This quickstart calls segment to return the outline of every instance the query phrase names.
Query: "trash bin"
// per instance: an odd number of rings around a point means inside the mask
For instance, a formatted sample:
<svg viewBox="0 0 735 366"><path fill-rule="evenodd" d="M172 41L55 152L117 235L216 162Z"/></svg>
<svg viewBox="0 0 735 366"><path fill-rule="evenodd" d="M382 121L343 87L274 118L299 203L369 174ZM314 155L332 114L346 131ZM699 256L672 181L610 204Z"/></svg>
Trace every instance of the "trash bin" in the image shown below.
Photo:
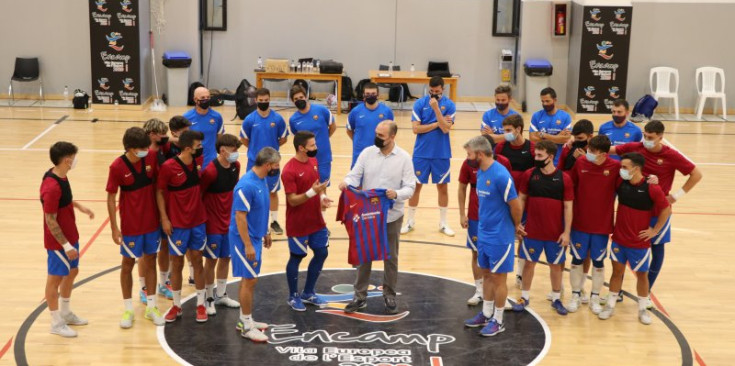
<svg viewBox="0 0 735 366"><path fill-rule="evenodd" d="M526 111L533 113L543 108L540 99L541 90L549 86L550 86L550 74L552 76L553 68L550 62L544 59L528 59L524 64L525 76L525 91Z"/></svg>
<svg viewBox="0 0 735 366"><path fill-rule="evenodd" d="M167 69L167 79L168 101L169 106L187 106L189 80L189 67L192 61L191 57L186 52L180 51L168 51L163 54L163 64Z"/></svg>

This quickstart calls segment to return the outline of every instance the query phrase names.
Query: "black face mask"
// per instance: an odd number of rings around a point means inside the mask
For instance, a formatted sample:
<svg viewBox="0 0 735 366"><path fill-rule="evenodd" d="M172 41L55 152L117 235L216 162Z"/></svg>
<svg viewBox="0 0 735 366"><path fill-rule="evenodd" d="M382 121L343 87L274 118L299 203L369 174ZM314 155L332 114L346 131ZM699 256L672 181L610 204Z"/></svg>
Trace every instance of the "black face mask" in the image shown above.
<svg viewBox="0 0 735 366"><path fill-rule="evenodd" d="M273 176L278 176L280 172L280 169L272 169L268 171L268 176L275 177Z"/></svg>
<svg viewBox="0 0 735 366"><path fill-rule="evenodd" d="M374 140L374 145L377 147L383 149L381 148L385 147L385 141L381 139L377 136L376 136Z"/></svg>
<svg viewBox="0 0 735 366"><path fill-rule="evenodd" d="M500 111L506 110L508 108L508 104L502 104L496 103L496 109Z"/></svg>
<svg viewBox="0 0 735 366"><path fill-rule="evenodd" d="M168 143L169 139L169 137L167 136L162 138L157 142L158 147L159 146L162 146Z"/></svg>
<svg viewBox="0 0 735 366"><path fill-rule="evenodd" d="M315 150L308 150L307 149L306 154L309 158L313 158L317 156L318 149L313 149Z"/></svg>
<svg viewBox="0 0 735 366"><path fill-rule="evenodd" d="M208 99L204 99L206 100L201 100L198 102L198 106L203 109L205 109L205 110L210 108L210 100Z"/></svg>
<svg viewBox="0 0 735 366"><path fill-rule="evenodd" d="M258 102L257 105L257 107L259 110L264 112L268 110L269 106L269 102Z"/></svg>
<svg viewBox="0 0 735 366"><path fill-rule="evenodd" d="M626 116L613 116L613 121L617 124L621 124L626 121Z"/></svg>
<svg viewBox="0 0 735 366"><path fill-rule="evenodd" d="M441 99L442 95L443 94L431 94L431 98L433 98L437 100Z"/></svg>
<svg viewBox="0 0 735 366"><path fill-rule="evenodd" d="M547 105L543 105L543 107L546 112L550 112L554 110L555 106L555 104L551 103L553 104Z"/></svg>
<svg viewBox="0 0 735 366"><path fill-rule="evenodd" d="M547 163L547 159L543 159L545 160L534 160L534 166L541 169L542 168L546 167Z"/></svg>
<svg viewBox="0 0 735 366"><path fill-rule="evenodd" d="M193 158L197 158L201 156L202 156L203 152L203 147L199 147L201 148L196 149L194 153L192 154Z"/></svg>
<svg viewBox="0 0 735 366"><path fill-rule="evenodd" d="M480 164L478 160L467 159L467 165L471 168L475 169L479 167Z"/></svg>
<svg viewBox="0 0 735 366"><path fill-rule="evenodd" d="M372 95L370 96L365 97L365 101L366 103L371 105L376 103L379 97Z"/></svg>
<svg viewBox="0 0 735 366"><path fill-rule="evenodd" d="M577 149L583 149L587 147L588 143L588 141L584 140L586 141L574 141L572 144L572 149L576 150Z"/></svg>
<svg viewBox="0 0 735 366"><path fill-rule="evenodd" d="M306 100L298 100L294 102L294 103L297 108L297 109L301 110L305 109L307 104Z"/></svg>

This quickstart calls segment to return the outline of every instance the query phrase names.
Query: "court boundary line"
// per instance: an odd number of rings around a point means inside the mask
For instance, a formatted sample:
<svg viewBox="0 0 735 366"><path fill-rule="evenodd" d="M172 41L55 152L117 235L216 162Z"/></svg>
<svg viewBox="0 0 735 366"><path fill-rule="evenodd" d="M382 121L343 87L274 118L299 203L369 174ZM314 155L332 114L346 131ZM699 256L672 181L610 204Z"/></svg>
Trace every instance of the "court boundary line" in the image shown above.
<svg viewBox="0 0 735 366"><path fill-rule="evenodd" d="M44 136L51 131L69 117L67 116L69 115L65 115L55 120L55 122L48 127L29 142L20 149L21 150L26 150L36 142L42 138Z"/></svg>

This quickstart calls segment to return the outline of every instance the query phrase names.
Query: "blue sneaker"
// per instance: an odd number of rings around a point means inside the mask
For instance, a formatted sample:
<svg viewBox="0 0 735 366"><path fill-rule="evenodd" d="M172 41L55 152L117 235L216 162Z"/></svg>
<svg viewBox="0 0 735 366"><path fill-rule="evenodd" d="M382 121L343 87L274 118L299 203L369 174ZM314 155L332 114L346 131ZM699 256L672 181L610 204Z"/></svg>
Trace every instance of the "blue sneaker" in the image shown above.
<svg viewBox="0 0 735 366"><path fill-rule="evenodd" d="M555 309L559 315L563 315L564 316L568 314L568 311L564 306L561 301L562 300L556 299L558 300L553 301L551 305L551 307Z"/></svg>
<svg viewBox="0 0 735 366"><path fill-rule="evenodd" d="M158 294L167 298L168 299L173 299L173 295L172 292L167 286L159 284L158 287Z"/></svg>
<svg viewBox="0 0 735 366"><path fill-rule="evenodd" d="M140 300L143 304L147 304L147 292L145 288L144 288L139 291Z"/></svg>
<svg viewBox="0 0 735 366"><path fill-rule="evenodd" d="M513 303L512 310L515 312L520 312L524 311L526 307L530 304L530 299L521 298L517 299L519 300L514 304Z"/></svg>
<svg viewBox="0 0 735 366"><path fill-rule="evenodd" d="M490 318L485 317L482 311L480 311L477 315L470 319L465 320L464 324L468 327L473 328L484 326L489 322Z"/></svg>
<svg viewBox="0 0 735 366"><path fill-rule="evenodd" d="M289 305L293 310L301 312L306 311L306 308L302 301L301 297L299 297L297 293L295 296L290 296L288 302Z"/></svg>
<svg viewBox="0 0 735 366"><path fill-rule="evenodd" d="M323 308L327 306L327 301L315 294L309 294L303 293L300 297L303 303L318 306L319 308Z"/></svg>
<svg viewBox="0 0 735 366"><path fill-rule="evenodd" d="M505 331L505 329L504 324L500 324L494 319L490 319L490 320L486 326L480 331L480 335L488 337L497 335L497 334Z"/></svg>

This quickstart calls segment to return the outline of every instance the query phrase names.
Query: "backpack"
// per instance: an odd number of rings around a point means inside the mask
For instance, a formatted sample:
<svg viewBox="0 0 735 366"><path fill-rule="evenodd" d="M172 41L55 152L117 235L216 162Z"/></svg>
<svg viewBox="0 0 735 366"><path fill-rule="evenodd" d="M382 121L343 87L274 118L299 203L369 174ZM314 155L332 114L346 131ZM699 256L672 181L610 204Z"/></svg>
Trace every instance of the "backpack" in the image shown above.
<svg viewBox="0 0 735 366"><path fill-rule="evenodd" d="M361 79L355 88L355 98L361 101L364 97L363 93L365 84L366 84L372 81L369 79Z"/></svg>
<svg viewBox="0 0 735 366"><path fill-rule="evenodd" d="M388 100L391 102L404 102L411 97L407 84L403 83L402 84L392 85L389 90ZM401 101L401 89L403 89L403 98Z"/></svg>
<svg viewBox="0 0 735 366"><path fill-rule="evenodd" d="M246 79L242 79L235 92L235 96L236 116L242 120L257 108L257 105L255 101L256 97L256 88Z"/></svg>
<svg viewBox="0 0 735 366"><path fill-rule="evenodd" d="M188 96L187 105L192 106L196 105L195 104L194 99L193 101L194 95L194 91L199 87L204 87L205 85L200 82L197 81L190 84L188 92Z"/></svg>
<svg viewBox="0 0 735 366"><path fill-rule="evenodd" d="M342 76L342 80L341 99L344 101L348 101L352 99L354 97L352 81L350 77L344 76Z"/></svg>
<svg viewBox="0 0 735 366"><path fill-rule="evenodd" d="M89 95L84 91L80 89L76 89L74 92L74 96L72 100L73 108L76 109L87 109L89 105Z"/></svg>
<svg viewBox="0 0 735 366"><path fill-rule="evenodd" d="M631 115L631 119L635 122L641 122L650 119L653 115L658 103L652 95L646 94L636 102Z"/></svg>
<svg viewBox="0 0 735 366"><path fill-rule="evenodd" d="M310 98L308 99L313 99L313 97L310 97L309 88L309 84L303 79L296 79L293 84L293 85L297 85L301 86L306 93L306 96Z"/></svg>

